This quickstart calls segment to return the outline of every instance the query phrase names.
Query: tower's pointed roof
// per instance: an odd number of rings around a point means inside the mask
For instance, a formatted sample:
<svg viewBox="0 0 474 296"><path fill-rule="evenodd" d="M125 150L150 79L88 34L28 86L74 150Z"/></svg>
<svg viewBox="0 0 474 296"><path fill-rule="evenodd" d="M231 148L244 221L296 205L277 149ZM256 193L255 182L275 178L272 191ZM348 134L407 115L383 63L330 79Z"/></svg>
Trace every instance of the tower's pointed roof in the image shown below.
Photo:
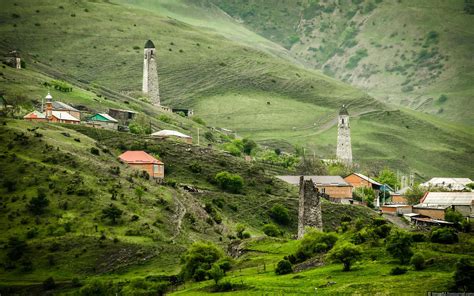
<svg viewBox="0 0 474 296"><path fill-rule="evenodd" d="M155 47L154 43L150 40L148 40L145 44L145 48L155 48Z"/></svg>
<svg viewBox="0 0 474 296"><path fill-rule="evenodd" d="M349 115L349 114L345 105L343 105L340 110L339 113L339 115Z"/></svg>

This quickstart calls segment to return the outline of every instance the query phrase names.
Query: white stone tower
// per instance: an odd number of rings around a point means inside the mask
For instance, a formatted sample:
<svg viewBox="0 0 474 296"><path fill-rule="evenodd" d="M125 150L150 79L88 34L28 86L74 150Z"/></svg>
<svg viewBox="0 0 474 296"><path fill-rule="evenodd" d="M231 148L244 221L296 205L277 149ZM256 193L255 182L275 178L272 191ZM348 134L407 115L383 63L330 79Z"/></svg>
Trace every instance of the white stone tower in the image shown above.
<svg viewBox="0 0 474 296"><path fill-rule="evenodd" d="M338 121L338 129L337 148L336 155L337 159L347 165L352 165L352 156L351 141L349 119L349 114L344 104L339 112Z"/></svg>
<svg viewBox="0 0 474 296"><path fill-rule="evenodd" d="M142 89L143 93L148 94L151 100L153 105L160 106L160 101L159 86L157 69L156 62L156 50L154 45L152 41L148 40L145 45L144 52L144 57L143 80L143 84Z"/></svg>

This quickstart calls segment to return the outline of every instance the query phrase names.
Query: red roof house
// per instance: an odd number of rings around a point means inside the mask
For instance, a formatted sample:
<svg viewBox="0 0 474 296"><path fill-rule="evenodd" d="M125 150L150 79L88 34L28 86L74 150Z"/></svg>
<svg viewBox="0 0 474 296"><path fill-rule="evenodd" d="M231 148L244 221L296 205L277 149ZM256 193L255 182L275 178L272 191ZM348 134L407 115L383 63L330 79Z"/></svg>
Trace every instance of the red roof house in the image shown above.
<svg viewBox="0 0 474 296"><path fill-rule="evenodd" d="M151 177L156 178L164 178L164 163L143 151L126 151L118 157L122 162L127 164L137 169L147 172Z"/></svg>

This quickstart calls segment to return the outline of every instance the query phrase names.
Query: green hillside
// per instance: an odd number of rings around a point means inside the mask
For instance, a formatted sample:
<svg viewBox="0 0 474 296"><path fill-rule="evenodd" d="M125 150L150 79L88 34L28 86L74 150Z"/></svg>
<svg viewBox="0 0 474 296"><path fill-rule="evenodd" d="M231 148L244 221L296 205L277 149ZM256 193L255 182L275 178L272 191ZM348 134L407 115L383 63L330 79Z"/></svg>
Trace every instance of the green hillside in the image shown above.
<svg viewBox="0 0 474 296"><path fill-rule="evenodd" d="M410 1L381 0L341 1L279 1L271 4L266 1L210 0L247 27L255 30L262 35L286 47L298 59L333 76L366 90L373 96L385 102L427 112L449 120L473 125L472 106L474 65L472 59L474 30L474 16L463 10L465 0L441 1L424 0Z"/></svg>
<svg viewBox="0 0 474 296"><path fill-rule="evenodd" d="M379 166L389 164L406 172L414 171L424 178L440 174L462 176L473 173L465 166L472 154L472 129L445 124L437 119L402 111L403 120L386 121L375 138L371 129L357 129L358 114L389 109L360 91L317 72L296 66L289 58L278 58L280 49L268 50L270 41L260 42L260 37L244 29L233 38L224 38L225 30L240 25L221 16L206 26L198 26L195 16L183 16L195 6L164 3L155 7L139 2L141 8L131 7L124 11L123 6L104 2L80 2L61 5L50 1L36 2L34 10L24 3L3 1L0 48L5 56L11 49L19 49L26 62L26 70L16 71L9 68L3 68L0 84L9 96L21 95L39 102L47 90L40 85L55 78L66 80L91 92L52 93L56 99L102 111L113 106L138 110L157 115L160 111L147 107L146 98L140 93L141 77L141 52L144 39L152 38L158 46L160 85L164 105L192 107L209 125L229 128L244 136L250 136L261 142L283 147L296 144L303 145L322 158L334 158L335 142L334 119L341 104L348 104L354 119L354 155L364 168L380 160ZM399 138L406 145L413 145L432 128L440 128L440 133L451 136L443 145L446 150L439 150L439 139L434 134L424 140L423 150L408 146L402 150L394 148L392 142ZM196 136L198 125L186 123L177 117L177 122L186 132ZM378 119L370 116L365 118L371 128L376 127ZM166 14L172 9L176 9L173 15L194 25L170 18ZM422 161L426 149L433 160L427 164ZM154 118L155 127L165 126ZM413 123L408 130L404 121ZM92 32L88 29L93 23L96 29ZM219 14L214 10L210 10L210 16ZM367 146L370 141L376 141L376 145ZM450 165L441 165L445 159ZM248 38L246 42L237 41Z"/></svg>

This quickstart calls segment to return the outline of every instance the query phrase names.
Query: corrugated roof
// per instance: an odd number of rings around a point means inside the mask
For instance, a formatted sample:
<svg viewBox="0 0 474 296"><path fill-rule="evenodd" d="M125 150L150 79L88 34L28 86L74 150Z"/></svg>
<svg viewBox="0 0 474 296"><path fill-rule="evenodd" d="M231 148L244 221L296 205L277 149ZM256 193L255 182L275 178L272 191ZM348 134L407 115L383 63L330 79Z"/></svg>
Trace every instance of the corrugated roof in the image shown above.
<svg viewBox="0 0 474 296"><path fill-rule="evenodd" d="M354 173L354 174L367 181L371 183L376 185L381 186L382 184L362 174L358 173Z"/></svg>
<svg viewBox="0 0 474 296"><path fill-rule="evenodd" d="M125 152L119 156L119 159L123 161L124 162L128 163L141 164L139 163L146 164L152 163L157 164L163 164L161 161L155 158L144 151L127 151Z"/></svg>
<svg viewBox="0 0 474 296"><path fill-rule="evenodd" d="M40 112L36 110L34 111L29 113L22 118L33 118L42 119L46 119L46 115L45 114Z"/></svg>
<svg viewBox="0 0 474 296"><path fill-rule="evenodd" d="M450 188L454 190L463 190L467 184L472 183L474 182L471 179L467 178L456 178L440 177L436 177L434 178L433 178L428 181L421 184L420 185L424 187L443 187Z"/></svg>
<svg viewBox="0 0 474 296"><path fill-rule="evenodd" d="M80 121L80 120L68 113L64 111L52 111L52 115L57 118L62 120L75 121Z"/></svg>
<svg viewBox="0 0 474 296"><path fill-rule="evenodd" d="M65 103L57 101L53 101L52 104L53 110L57 110L61 111L64 110L80 112L80 111L69 105Z"/></svg>
<svg viewBox="0 0 474 296"><path fill-rule="evenodd" d="M172 136L183 138L191 138L193 137L184 134L177 131L171 130L162 130L151 134L151 136L163 137L167 137Z"/></svg>
<svg viewBox="0 0 474 296"><path fill-rule="evenodd" d="M109 115L105 113L99 113L95 114L95 115L91 117L91 119L97 116L99 116L105 119L104 121L108 121L112 122L117 123L118 121ZM96 119L100 121L102 120L98 119Z"/></svg>
<svg viewBox="0 0 474 296"><path fill-rule="evenodd" d="M305 181L306 180L310 180L310 179L318 186L352 186L343 179L342 177L338 176L304 176ZM277 178L290 184L297 185L299 185L300 176L276 176Z"/></svg>
<svg viewBox="0 0 474 296"><path fill-rule="evenodd" d="M421 204L426 205L440 206L461 205L471 205L474 199L474 192L428 192L425 196L421 201Z"/></svg>

